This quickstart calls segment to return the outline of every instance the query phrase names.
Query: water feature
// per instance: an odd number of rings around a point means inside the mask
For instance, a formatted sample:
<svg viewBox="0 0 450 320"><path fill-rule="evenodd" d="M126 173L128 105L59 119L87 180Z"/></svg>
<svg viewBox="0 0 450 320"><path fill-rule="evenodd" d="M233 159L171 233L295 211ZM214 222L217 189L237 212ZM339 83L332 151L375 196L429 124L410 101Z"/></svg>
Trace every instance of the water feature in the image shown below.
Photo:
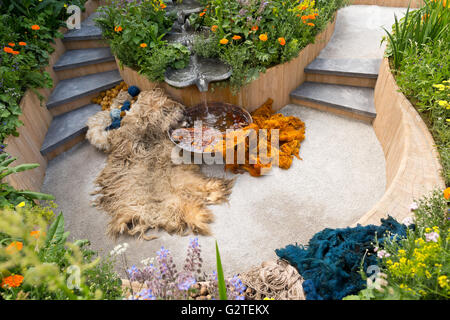
<svg viewBox="0 0 450 320"><path fill-rule="evenodd" d="M187 87L192 85L196 85L200 92L207 92L210 82L227 80L232 74L231 67L215 59L209 59L198 57L194 52L191 56L189 65L183 69L167 69L165 76L165 81L172 86L179 88ZM175 22L171 32L166 36L166 41L180 43L184 45L192 52L193 43L196 36L202 34L206 35L207 31L196 31L192 30L188 19L189 14L201 12L203 8L196 0L183 0L182 3L173 2L168 8L169 13L176 12L177 19Z"/></svg>

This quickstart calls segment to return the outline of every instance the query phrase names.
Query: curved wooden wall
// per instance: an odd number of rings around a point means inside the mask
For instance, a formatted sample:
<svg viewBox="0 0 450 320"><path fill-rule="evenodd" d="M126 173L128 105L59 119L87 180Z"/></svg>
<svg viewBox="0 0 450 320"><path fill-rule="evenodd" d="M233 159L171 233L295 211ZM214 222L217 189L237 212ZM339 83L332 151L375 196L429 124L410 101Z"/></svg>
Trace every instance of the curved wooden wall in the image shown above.
<svg viewBox="0 0 450 320"><path fill-rule="evenodd" d="M379 224L381 218L385 218L388 214L400 221L411 215L410 206L414 200L419 198L436 187L445 188L445 184L441 174L442 169L435 143L426 125L416 110L405 96L401 93L389 66L388 58L385 58L381 64L374 96L377 115L373 125L376 134L382 146L386 161L386 180L387 184L386 191L381 200L356 223L365 224Z"/></svg>

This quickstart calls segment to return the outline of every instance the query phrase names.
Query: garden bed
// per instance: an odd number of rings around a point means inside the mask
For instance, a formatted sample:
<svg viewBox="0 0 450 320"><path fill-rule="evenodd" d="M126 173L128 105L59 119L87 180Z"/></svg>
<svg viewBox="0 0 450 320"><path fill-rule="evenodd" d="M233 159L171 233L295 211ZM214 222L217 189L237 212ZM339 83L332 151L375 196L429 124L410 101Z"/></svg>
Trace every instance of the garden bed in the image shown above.
<svg viewBox="0 0 450 320"><path fill-rule="evenodd" d="M400 221L411 215L410 205L416 199L435 188L445 188L445 184L441 174L442 167L439 160L439 155L435 147L435 143L426 125L416 110L406 97L401 93L390 68L388 59L386 57L381 64L374 97L377 114L373 127L385 153L386 165L386 192L380 201L356 223L366 224L377 223L388 214Z"/></svg>
<svg viewBox="0 0 450 320"><path fill-rule="evenodd" d="M171 86L165 83L158 83L149 81L145 76L141 75L136 71L126 66L121 66L118 60L119 70L122 77L127 84L137 86L144 90L149 90L158 87L164 88L171 97L187 106L193 106L197 105L205 99L210 102L220 101L225 103L229 103L245 107L250 111L261 105L269 98L274 99L274 110L278 110L284 106L290 103L289 93L305 80L304 68L317 57L320 52L326 45L333 34L335 26L336 16L333 19L328 25L325 30L316 36L315 41L306 47L299 53L298 57L286 63L269 68L265 73L260 73L258 78L249 84L241 88L237 94L233 94L230 88L226 87L217 87L205 93L201 93L195 85L180 89Z"/></svg>

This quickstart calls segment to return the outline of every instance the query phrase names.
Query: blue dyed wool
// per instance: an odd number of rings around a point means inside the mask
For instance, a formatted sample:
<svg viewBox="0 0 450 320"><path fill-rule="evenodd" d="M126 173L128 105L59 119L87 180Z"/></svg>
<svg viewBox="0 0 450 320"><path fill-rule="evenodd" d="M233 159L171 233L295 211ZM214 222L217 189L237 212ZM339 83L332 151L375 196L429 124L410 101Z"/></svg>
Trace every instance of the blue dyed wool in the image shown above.
<svg viewBox="0 0 450 320"><path fill-rule="evenodd" d="M123 111L129 111L131 107L131 105L130 101L126 100L123 104L120 110Z"/></svg>
<svg viewBox="0 0 450 320"><path fill-rule="evenodd" d="M133 97L137 96L140 92L140 89L138 87L134 86L130 86L128 89L128 93Z"/></svg>
<svg viewBox="0 0 450 320"><path fill-rule="evenodd" d="M380 244L384 241L386 231L406 237L406 227L389 216L388 219L381 219L381 226L370 225L351 228L331 229L327 228L315 234L309 242L307 247L299 245L289 245L282 249L274 250L279 258L286 260L297 269L306 281L303 286L308 300L310 299L319 300L323 299L330 300L339 300L348 295L355 294L364 288L364 282L358 272L363 258L367 250L370 255L366 255L363 265L364 271L370 265L377 265L377 260L373 250L376 234Z"/></svg>

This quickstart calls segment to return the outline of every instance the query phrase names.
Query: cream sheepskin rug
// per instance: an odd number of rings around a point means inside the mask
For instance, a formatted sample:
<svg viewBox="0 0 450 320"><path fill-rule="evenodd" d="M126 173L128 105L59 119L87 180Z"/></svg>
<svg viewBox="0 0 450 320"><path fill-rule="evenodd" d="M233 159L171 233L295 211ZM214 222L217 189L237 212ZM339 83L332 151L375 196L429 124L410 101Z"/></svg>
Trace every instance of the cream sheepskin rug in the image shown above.
<svg viewBox="0 0 450 320"><path fill-rule="evenodd" d="M97 195L94 204L108 213L111 217L107 233L114 237L127 233L149 241L157 237L144 235L150 229L162 229L170 233L185 234L192 232L206 235L210 234L209 223L213 221L213 216L207 205L226 202L233 186L233 180L206 177L201 173L199 165L177 165L172 162L171 155L174 146L168 137L167 131L171 125L175 124L182 118L184 106L168 98L160 88L151 91L141 92L137 100L123 119L119 129L108 131L104 130L111 122L109 111L101 111L89 119L88 126L87 139L100 150L109 153L106 165L95 181L98 188L93 194Z"/></svg>

